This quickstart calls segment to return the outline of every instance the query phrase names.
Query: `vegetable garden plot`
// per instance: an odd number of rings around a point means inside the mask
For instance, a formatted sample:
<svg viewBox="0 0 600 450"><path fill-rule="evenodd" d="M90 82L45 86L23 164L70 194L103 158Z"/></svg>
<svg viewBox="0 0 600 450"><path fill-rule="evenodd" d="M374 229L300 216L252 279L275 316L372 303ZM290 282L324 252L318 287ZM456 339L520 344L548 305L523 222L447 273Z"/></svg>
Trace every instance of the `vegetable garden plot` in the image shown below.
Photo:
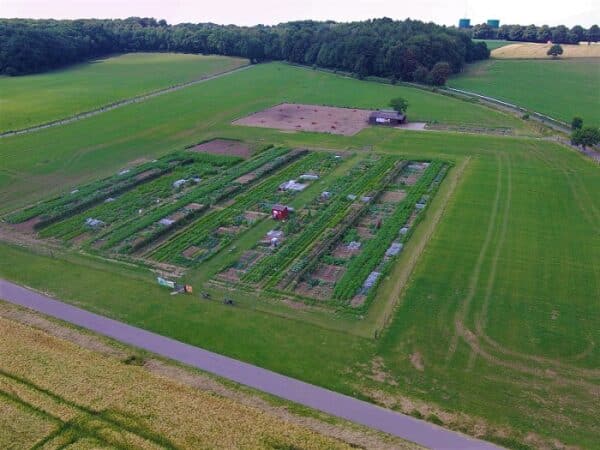
<svg viewBox="0 0 600 450"><path fill-rule="evenodd" d="M438 177L443 164L436 162L428 169L430 165L410 163L385 186L386 190L375 196L372 202L363 212L362 216L347 227L337 240L331 243L326 251L322 252L310 269L305 271L296 283L290 287L295 294L320 300L332 300L339 306L363 310L367 302L372 296L382 275L400 252L409 235L405 227L412 209L420 211L416 205L422 205L421 201L433 194L442 177ZM398 196L388 194L396 192L395 188L396 180L404 178L408 175L414 177L419 183L409 188L403 187L402 200L398 202ZM366 228L370 231L366 234L360 232Z"/></svg>
<svg viewBox="0 0 600 450"><path fill-rule="evenodd" d="M161 236L172 231L177 227L155 227L160 221L194 203L207 206L217 203L231 197L244 186L233 181L245 174L254 173L256 180L281 166L289 163L295 159L300 157L306 152L298 151L292 151L282 148L271 148L260 153L251 159L232 166L205 183L201 184L196 188L178 197L176 201L164 204L133 220L128 221L108 233L103 234L98 238L104 240L100 248L107 249L117 246L122 253L129 253L149 244ZM182 225L188 221L192 220L204 212L204 208L197 208L188 213L178 225Z"/></svg>
<svg viewBox="0 0 600 450"><path fill-rule="evenodd" d="M183 165L201 161L219 166L235 163L238 159L216 155L204 154L193 155L182 152L177 152L151 162L142 164L131 169L125 169L112 176L77 188L58 197L53 198L9 215L6 220L11 223L20 223L37 217L36 229L40 229L50 224L71 216L89 208L109 198L116 196L150 180L173 171L177 167Z"/></svg>
<svg viewBox="0 0 600 450"><path fill-rule="evenodd" d="M39 236L59 239L92 252L133 255L151 266L173 270L205 267L208 273L204 280L233 289L265 289L275 295L290 295L359 313L368 306L378 284L400 252L443 176L445 166L442 162L418 163L404 161L396 156L375 153L339 155L333 153L270 147L246 160L200 152L179 152L119 174L113 187L107 184L116 177L82 186L76 192L44 202L12 215L32 222L42 216ZM288 213L274 221L272 216L274 205L286 205ZM100 193L92 193L92 187L99 187ZM208 261L218 253L215 263Z"/></svg>
<svg viewBox="0 0 600 450"><path fill-rule="evenodd" d="M359 196L370 192L377 188L387 173L393 169L397 160L391 156L383 156L361 173L351 173L337 181L342 183L338 195L334 195L330 200L326 208L321 211L318 218L293 239L283 246L272 256L264 259L257 265L244 277L245 281L257 283L261 282L272 288L283 279L303 270L310 261L306 256L310 249L324 239L328 239L338 225L343 222L353 203Z"/></svg>
<svg viewBox="0 0 600 450"><path fill-rule="evenodd" d="M232 198L232 204L222 209L214 210L156 249L149 257L161 261L166 261L183 265L194 265L202 262L228 244L238 235L247 230L256 223L256 219L251 220L247 219L247 210L256 211L262 213L270 212L271 206L276 203L286 203L294 197L295 193L291 191L283 191L278 188L284 181L298 177L307 172L314 172L322 176L331 171L340 161L332 155L314 152L303 158L276 172L267 179L254 187ZM192 260L183 257L183 251L192 246L204 249Z"/></svg>
<svg viewBox="0 0 600 450"><path fill-rule="evenodd" d="M144 213L160 206L174 201L180 196L209 181L220 172L221 167L200 161L176 167L169 173L141 184L119 196L109 197L100 204L75 215L67 219L53 224L44 229L40 234L43 237L55 237L68 240L90 230L90 226L86 223L86 219L91 218L102 221L104 228L115 226L138 217ZM181 179L186 182L180 183Z"/></svg>

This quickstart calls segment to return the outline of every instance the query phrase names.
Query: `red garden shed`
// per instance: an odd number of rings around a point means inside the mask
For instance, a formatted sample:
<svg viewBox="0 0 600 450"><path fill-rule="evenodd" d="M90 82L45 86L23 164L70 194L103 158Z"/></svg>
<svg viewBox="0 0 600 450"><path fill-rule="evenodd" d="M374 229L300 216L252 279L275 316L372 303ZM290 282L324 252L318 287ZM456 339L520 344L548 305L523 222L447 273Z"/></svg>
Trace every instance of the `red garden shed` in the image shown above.
<svg viewBox="0 0 600 450"><path fill-rule="evenodd" d="M276 220L286 220L289 214L289 211L287 206L278 204L276 204L272 206L272 218Z"/></svg>

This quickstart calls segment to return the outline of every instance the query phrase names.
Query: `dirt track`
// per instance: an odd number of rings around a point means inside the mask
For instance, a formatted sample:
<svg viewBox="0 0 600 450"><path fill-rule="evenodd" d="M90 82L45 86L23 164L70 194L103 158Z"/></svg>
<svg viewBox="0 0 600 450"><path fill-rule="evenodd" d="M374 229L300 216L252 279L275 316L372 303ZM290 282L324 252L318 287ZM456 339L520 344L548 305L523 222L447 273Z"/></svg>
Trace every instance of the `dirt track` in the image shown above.
<svg viewBox="0 0 600 450"><path fill-rule="evenodd" d="M33 291L0 279L0 298L15 304L26 307L101 334L128 344L223 377L282 398L370 427L433 449L497 449L498 447L437 426L351 397L334 392L199 348L74 307Z"/></svg>

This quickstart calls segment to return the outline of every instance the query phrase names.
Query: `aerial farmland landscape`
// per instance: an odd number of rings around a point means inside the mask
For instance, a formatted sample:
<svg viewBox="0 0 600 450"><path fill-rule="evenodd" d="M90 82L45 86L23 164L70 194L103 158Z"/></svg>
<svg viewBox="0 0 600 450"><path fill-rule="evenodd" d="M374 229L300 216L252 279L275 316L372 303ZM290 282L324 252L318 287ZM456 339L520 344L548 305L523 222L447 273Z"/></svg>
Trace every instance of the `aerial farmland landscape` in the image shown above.
<svg viewBox="0 0 600 450"><path fill-rule="evenodd" d="M575 0L573 16L537 17L529 6L479 7L461 16L464 3L451 15L422 6L384 11L355 2L304 10L260 0L256 7L213 5L203 11L187 0L172 8L142 2L90 4L61 0L50 8L33 1L6 1L0 17L0 449L168 448L364 449L600 449L600 66L600 12Z"/></svg>

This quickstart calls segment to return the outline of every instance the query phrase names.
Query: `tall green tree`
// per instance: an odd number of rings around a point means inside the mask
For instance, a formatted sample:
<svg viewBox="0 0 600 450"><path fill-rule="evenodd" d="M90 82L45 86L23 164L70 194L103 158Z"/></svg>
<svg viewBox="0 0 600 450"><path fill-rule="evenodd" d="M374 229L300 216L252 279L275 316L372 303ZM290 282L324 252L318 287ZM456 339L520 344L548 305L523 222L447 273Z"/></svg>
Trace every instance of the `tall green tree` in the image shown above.
<svg viewBox="0 0 600 450"><path fill-rule="evenodd" d="M389 104L393 109L399 113L404 114L406 111L409 105L407 101L407 100L402 97L397 97L392 99L391 99Z"/></svg>
<svg viewBox="0 0 600 450"><path fill-rule="evenodd" d="M552 58L556 58L560 55L563 54L563 49L561 45L559 44L553 44L547 52L547 55L554 57Z"/></svg>
<svg viewBox="0 0 600 450"><path fill-rule="evenodd" d="M576 145L580 145L584 147L592 146L596 145L600 143L600 128L587 126L580 129L576 129L572 134L571 139L572 144Z"/></svg>
<svg viewBox="0 0 600 450"><path fill-rule="evenodd" d="M580 117L577 116L572 119L571 126L572 130L577 130L582 128L583 124L583 119Z"/></svg>

